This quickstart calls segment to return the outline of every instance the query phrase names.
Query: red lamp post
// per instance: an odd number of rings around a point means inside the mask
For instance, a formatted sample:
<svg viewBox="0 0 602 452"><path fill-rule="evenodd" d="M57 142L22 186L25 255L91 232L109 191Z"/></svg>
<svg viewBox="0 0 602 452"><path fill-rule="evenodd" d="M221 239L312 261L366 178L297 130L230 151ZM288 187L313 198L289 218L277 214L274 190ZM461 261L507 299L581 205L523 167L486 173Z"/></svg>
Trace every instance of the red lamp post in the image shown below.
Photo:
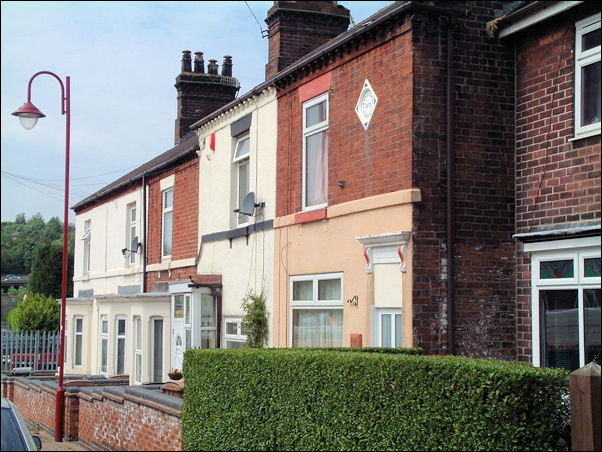
<svg viewBox="0 0 602 452"><path fill-rule="evenodd" d="M64 389L63 385L64 367L65 329L66 296L67 278L68 254L67 246L68 242L68 211L69 189L69 168L70 146L70 77L66 76L65 86L61 79L54 73L47 71L39 71L30 78L28 85L27 102L11 114L20 118L22 126L27 130L32 129L36 124L38 119L46 116L31 103L31 86L33 81L38 75L47 74L56 78L61 86L61 114L66 115L66 149L65 172L64 216L63 235L62 287L60 335L59 374L58 387L56 397L55 420L55 441L59 442L63 439L64 415Z"/></svg>

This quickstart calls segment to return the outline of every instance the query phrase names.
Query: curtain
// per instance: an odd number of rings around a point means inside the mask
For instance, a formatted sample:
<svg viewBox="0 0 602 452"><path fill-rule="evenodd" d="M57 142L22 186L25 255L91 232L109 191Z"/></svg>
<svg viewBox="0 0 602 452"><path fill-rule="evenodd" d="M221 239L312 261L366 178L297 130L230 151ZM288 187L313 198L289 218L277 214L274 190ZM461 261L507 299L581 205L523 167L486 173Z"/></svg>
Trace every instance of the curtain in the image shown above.
<svg viewBox="0 0 602 452"><path fill-rule="evenodd" d="M309 206L325 203L327 199L327 184L328 162L328 130L306 137L306 205Z"/></svg>
<svg viewBox="0 0 602 452"><path fill-rule="evenodd" d="M293 347L343 347L343 309L317 309L313 310L299 309L293 309Z"/></svg>

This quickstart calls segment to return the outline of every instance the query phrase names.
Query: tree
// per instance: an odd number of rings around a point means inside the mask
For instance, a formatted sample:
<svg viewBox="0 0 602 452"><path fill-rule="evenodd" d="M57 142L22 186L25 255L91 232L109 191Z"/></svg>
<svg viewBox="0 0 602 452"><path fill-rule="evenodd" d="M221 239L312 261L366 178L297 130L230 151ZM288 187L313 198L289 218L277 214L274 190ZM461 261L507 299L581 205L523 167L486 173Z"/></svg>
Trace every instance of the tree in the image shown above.
<svg viewBox="0 0 602 452"><path fill-rule="evenodd" d="M61 244L54 242L41 245L36 249L32 272L28 284L29 293L41 293L59 299L62 295L62 258L63 252ZM67 282L66 297L72 296L73 290L73 256L72 252L68 251L68 261Z"/></svg>
<svg viewBox="0 0 602 452"><path fill-rule="evenodd" d="M8 315L8 323L13 331L55 331L59 330L61 304L56 299L35 292L34 294L26 295L22 301L18 303L16 307L11 310Z"/></svg>
<svg viewBox="0 0 602 452"><path fill-rule="evenodd" d="M241 307L245 313L241 325L247 336L247 346L255 348L262 348L265 344L267 338L268 322L265 297L263 291L258 295L250 291L242 301Z"/></svg>

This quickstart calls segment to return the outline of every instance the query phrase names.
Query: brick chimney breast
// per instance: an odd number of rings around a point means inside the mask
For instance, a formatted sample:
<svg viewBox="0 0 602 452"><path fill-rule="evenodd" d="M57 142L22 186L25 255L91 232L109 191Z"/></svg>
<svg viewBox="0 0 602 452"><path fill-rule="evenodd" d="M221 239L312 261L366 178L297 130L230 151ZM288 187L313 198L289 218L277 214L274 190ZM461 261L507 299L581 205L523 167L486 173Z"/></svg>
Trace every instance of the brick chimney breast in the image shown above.
<svg viewBox="0 0 602 452"><path fill-rule="evenodd" d="M273 6L269 10L265 21L268 26L269 53L266 68L266 80L272 77L308 53L347 30L350 22L350 11L335 1L275 1Z"/></svg>
<svg viewBox="0 0 602 452"><path fill-rule="evenodd" d="M217 60L213 59L209 60L206 74L204 67L203 52L194 52L194 73L192 69L191 51L185 50L182 57L181 73L176 77L175 87L177 91L177 117L175 123L175 142L176 146L185 137L191 133L190 126L194 123L215 111L235 99L240 87L240 83L232 74L232 57L228 55L224 56L224 62L222 66L222 75L219 74Z"/></svg>

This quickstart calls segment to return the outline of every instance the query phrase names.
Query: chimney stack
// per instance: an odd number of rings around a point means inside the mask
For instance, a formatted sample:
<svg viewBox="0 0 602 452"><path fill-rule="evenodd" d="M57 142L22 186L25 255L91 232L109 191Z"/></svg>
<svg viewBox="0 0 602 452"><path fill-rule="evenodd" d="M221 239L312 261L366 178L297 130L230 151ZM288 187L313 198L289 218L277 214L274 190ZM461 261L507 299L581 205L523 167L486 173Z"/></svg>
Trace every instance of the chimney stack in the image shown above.
<svg viewBox="0 0 602 452"><path fill-rule="evenodd" d="M185 137L191 133L190 126L199 120L210 114L235 99L240 87L239 81L232 76L232 60L231 56L225 56L221 75L218 74L218 67L217 60L211 58L205 74L203 52L194 52L194 72L192 71L191 52L185 49L182 59L181 73L177 76L175 86L177 90L177 118L175 122L175 141L176 145Z"/></svg>
<svg viewBox="0 0 602 452"><path fill-rule="evenodd" d="M195 52L194 68L194 72L197 73L203 73L205 72L204 67L203 53L201 52Z"/></svg>
<svg viewBox="0 0 602 452"><path fill-rule="evenodd" d="M347 30L350 23L350 11L335 1L274 1L274 5L269 10L265 21L268 26L269 54L266 66L266 80L272 77L308 53Z"/></svg>

